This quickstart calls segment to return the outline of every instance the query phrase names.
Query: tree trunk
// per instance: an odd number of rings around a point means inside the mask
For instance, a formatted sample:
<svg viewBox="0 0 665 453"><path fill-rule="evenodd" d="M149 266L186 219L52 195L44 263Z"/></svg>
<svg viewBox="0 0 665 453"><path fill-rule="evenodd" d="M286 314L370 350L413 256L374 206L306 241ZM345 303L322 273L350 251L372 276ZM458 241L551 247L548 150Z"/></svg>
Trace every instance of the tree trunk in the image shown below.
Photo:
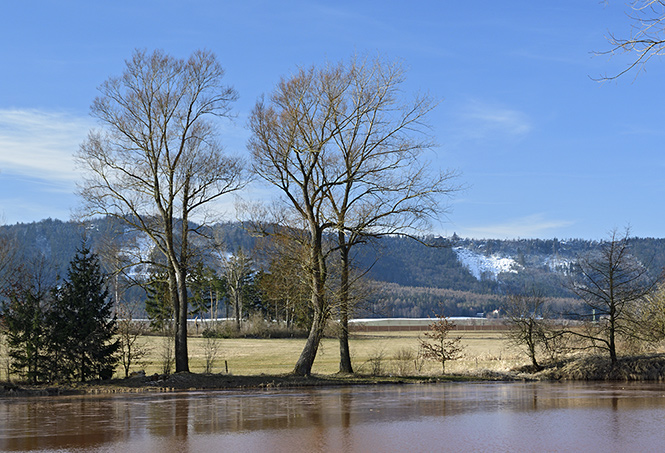
<svg viewBox="0 0 665 453"><path fill-rule="evenodd" d="M533 366L535 370L539 370L540 367L537 361L536 352L536 341L535 337L536 333L534 332L535 328L535 319L528 319L528 325L527 344L532 362L532 366Z"/></svg>
<svg viewBox="0 0 665 453"><path fill-rule="evenodd" d="M351 362L350 351L348 337L349 296L349 261L348 257L349 251L345 241L344 233L340 231L339 236L341 267L341 283L339 304L340 320L340 330L339 334L340 348L340 356L339 373L345 373L352 374L353 370Z"/></svg>
<svg viewBox="0 0 665 453"><path fill-rule="evenodd" d="M608 343L611 362L612 366L616 365L617 361L616 345L615 340L615 329L614 322L611 322L610 325L609 337L609 341Z"/></svg>
<svg viewBox="0 0 665 453"><path fill-rule="evenodd" d="M316 356L326 323L328 314L325 297L325 285L327 276L325 259L322 246L322 231L312 223L310 226L311 238L312 242L310 255L311 271L311 283L312 291L311 300L314 310L314 315L306 344L295 366L293 373L300 376L309 376Z"/></svg>
<svg viewBox="0 0 665 453"><path fill-rule="evenodd" d="M241 296L239 287L235 286L233 290L234 298L234 307L236 327L236 332L240 332L241 328L242 312L242 306L241 302L240 297Z"/></svg>
<svg viewBox="0 0 665 453"><path fill-rule="evenodd" d="M176 276L178 295L178 308L176 316L175 337L175 372L189 372L188 361L187 330L188 301L187 297L186 271L181 268L177 270Z"/></svg>
<svg viewBox="0 0 665 453"><path fill-rule="evenodd" d="M320 305L315 308L314 317L305 346L294 368L293 374L300 376L310 376L312 368L324 330L327 319L325 312Z"/></svg>

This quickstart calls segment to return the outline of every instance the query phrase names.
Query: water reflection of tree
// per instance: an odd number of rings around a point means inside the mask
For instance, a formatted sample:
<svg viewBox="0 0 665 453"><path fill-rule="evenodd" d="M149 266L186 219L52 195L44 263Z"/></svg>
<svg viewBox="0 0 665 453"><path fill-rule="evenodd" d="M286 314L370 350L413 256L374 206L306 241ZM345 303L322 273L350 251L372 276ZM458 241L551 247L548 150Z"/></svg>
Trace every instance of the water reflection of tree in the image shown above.
<svg viewBox="0 0 665 453"><path fill-rule="evenodd" d="M25 401L15 401L1 405L0 416L2 424L0 439L0 451L28 451L37 450L60 451L65 447L69 450L85 450L111 443L122 437L122 431L114 421L113 402L102 399L93 399L89 397L78 397L70 399L29 399Z"/></svg>

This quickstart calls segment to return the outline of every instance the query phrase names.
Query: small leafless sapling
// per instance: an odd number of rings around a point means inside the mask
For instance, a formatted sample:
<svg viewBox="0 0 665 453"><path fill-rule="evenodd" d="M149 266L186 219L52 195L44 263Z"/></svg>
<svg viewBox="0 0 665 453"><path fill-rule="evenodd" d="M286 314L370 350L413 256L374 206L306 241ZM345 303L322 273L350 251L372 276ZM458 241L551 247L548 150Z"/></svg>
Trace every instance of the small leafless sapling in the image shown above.
<svg viewBox="0 0 665 453"><path fill-rule="evenodd" d="M120 357L126 378L129 376L130 368L134 365L140 364L143 358L148 354L149 350L140 340L142 336L146 334L148 330L148 324L134 320L134 310L127 304L121 303L117 308L117 312L118 318L117 323L120 348Z"/></svg>
<svg viewBox="0 0 665 453"><path fill-rule="evenodd" d="M219 352L219 337L216 332L209 331L207 335L204 335L204 342L203 346L204 350L205 366L205 373L212 373L215 361Z"/></svg>
<svg viewBox="0 0 665 453"><path fill-rule="evenodd" d="M442 374L444 374L446 361L454 360L460 357L463 349L460 336L449 337L450 332L456 325L451 323L448 318L439 313L436 320L429 325L429 330L424 333L424 338L420 338L420 347L423 358L440 362L442 366Z"/></svg>

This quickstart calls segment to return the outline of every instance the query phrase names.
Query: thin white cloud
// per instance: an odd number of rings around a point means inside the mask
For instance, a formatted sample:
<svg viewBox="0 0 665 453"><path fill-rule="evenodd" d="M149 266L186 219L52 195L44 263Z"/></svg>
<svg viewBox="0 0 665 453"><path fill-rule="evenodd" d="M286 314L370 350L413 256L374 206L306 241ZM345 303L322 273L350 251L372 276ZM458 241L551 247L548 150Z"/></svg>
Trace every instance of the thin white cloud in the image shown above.
<svg viewBox="0 0 665 453"><path fill-rule="evenodd" d="M516 110L490 104L473 101L467 105L465 109L461 112L464 120L476 125L482 133L506 134L512 136L522 136L528 134L532 128L531 124L526 114Z"/></svg>
<svg viewBox="0 0 665 453"><path fill-rule="evenodd" d="M539 213L500 223L470 226L462 226L458 234L463 237L498 239L533 238L552 237L551 232L555 230L568 227L574 224L572 221L547 219L544 214Z"/></svg>
<svg viewBox="0 0 665 453"><path fill-rule="evenodd" d="M0 109L0 170L6 173L12 173L52 181L73 182L78 176L75 169L73 156L94 122L87 118L74 116L66 113L35 110Z"/></svg>
<svg viewBox="0 0 665 453"><path fill-rule="evenodd" d="M476 100L472 100L453 112L454 118L453 122L454 126L450 133L458 143L469 140L478 140L487 141L520 139L530 133L533 128L532 123L528 115L518 110Z"/></svg>

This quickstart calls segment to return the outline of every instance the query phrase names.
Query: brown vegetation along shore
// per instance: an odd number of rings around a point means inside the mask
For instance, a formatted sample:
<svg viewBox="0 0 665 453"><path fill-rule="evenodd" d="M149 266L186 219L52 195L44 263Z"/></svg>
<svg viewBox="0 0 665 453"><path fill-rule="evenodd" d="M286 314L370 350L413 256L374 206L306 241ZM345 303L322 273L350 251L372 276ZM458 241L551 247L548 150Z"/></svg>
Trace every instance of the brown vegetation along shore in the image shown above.
<svg viewBox="0 0 665 453"><path fill-rule="evenodd" d="M426 384L446 382L481 381L493 380L512 381L537 380L546 381L569 380L598 381L665 381L665 353L622 357L614 368L607 357L592 355L571 358L546 365L544 369L534 373L528 365L504 372L481 369L471 371L467 374L408 376L395 376L339 375L315 375L304 377L291 374L238 376L223 374L178 373L169 375L135 376L130 378L57 385L25 385L6 382L0 384L0 397L54 396L92 394L155 393L186 391L237 390L259 390L394 384Z"/></svg>
<svg viewBox="0 0 665 453"><path fill-rule="evenodd" d="M302 345L302 339L221 339L215 366L211 373L203 373L205 338L192 337L190 353L194 373L163 374L160 364L163 338L150 336L141 339L149 354L132 371L145 370L134 377L122 380L122 369L118 368L115 379L82 383L26 385L12 375L10 381L0 381L0 397L13 396L156 392L195 390L267 389L357 385L398 384L474 380L572 380L665 381L665 354L651 354L620 357L616 366L612 368L608 357L584 354L566 357L555 362L545 363L542 370L535 372L527 366L528 360L523 352L509 343L503 332L460 331L465 348L462 357L446 364L447 376L440 376L440 364L431 361L421 362L416 356L419 332L355 333L351 338L351 347L357 375L337 375L339 357L337 353L338 341L325 338L311 377L297 377L290 374L298 352ZM6 370L0 370L1 378L6 379ZM0 357L0 363L6 364L6 357Z"/></svg>
<svg viewBox="0 0 665 453"><path fill-rule="evenodd" d="M59 385L30 385L10 383L0 383L0 397L55 396L90 394L155 393L186 391L240 390L283 389L364 385L407 384L461 381L476 381L479 377L453 375L439 376L370 376L348 375L314 375L307 377L297 376L292 374L237 376L217 374L177 373L168 376L160 375L131 377L127 379L115 379L104 381L93 381L82 383L70 383Z"/></svg>
<svg viewBox="0 0 665 453"><path fill-rule="evenodd" d="M656 381L661 382L665 381L665 355L664 353L619 357L614 367L606 355L588 355L560 361L549 366L532 376L542 380L575 380L598 381Z"/></svg>

